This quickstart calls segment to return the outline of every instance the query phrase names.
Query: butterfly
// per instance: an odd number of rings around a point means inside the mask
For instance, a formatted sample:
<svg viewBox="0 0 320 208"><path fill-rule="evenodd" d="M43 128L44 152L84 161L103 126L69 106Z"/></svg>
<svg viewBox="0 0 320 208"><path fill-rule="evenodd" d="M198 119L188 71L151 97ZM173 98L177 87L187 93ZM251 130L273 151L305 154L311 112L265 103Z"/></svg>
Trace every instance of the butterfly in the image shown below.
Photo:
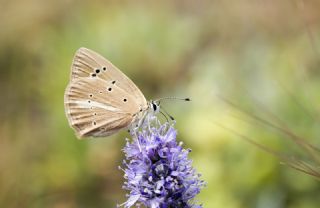
<svg viewBox="0 0 320 208"><path fill-rule="evenodd" d="M139 89L129 78L106 59L97 53L87 48L80 48L75 54L71 68L71 72L70 81L65 91L64 100L65 111L69 124L75 131L78 138L89 137L103 137L111 135L122 129L140 125L138 123L148 114L159 112L160 106L160 102L154 101L147 102L145 97Z"/></svg>

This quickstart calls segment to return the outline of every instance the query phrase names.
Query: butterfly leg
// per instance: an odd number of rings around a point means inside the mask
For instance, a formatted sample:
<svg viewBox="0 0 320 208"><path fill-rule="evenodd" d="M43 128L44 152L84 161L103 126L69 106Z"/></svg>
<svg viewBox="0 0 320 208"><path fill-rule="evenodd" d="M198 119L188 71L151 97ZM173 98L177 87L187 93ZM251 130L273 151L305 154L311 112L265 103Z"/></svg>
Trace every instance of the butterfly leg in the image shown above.
<svg viewBox="0 0 320 208"><path fill-rule="evenodd" d="M142 127L143 129L144 124L144 120L146 115L144 112L141 117L139 115L140 119L134 119L135 121L131 124L129 128L129 132L131 135L132 136L136 136L137 138L137 134L138 130Z"/></svg>
<svg viewBox="0 0 320 208"><path fill-rule="evenodd" d="M146 118L148 114L147 112L143 112L143 113L140 120L139 121L137 127L138 129L141 128L143 129L144 128L146 124L145 125Z"/></svg>

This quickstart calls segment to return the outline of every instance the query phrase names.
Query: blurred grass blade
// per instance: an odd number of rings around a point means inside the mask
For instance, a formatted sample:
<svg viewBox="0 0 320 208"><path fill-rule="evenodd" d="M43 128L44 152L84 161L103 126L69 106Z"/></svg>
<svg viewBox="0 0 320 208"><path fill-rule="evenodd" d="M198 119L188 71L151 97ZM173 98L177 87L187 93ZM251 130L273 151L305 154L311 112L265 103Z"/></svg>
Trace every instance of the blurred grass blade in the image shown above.
<svg viewBox="0 0 320 208"><path fill-rule="evenodd" d="M295 142L298 146L305 150L309 157L311 157L317 165L320 165L320 149L317 147L308 142L303 138L297 135L288 128L287 127L279 126L256 115L244 109L227 99L221 96L218 96L219 98L230 106L239 111L243 113L251 118L264 124L272 128L277 130L282 133L288 136L288 138ZM278 120L280 120L279 117Z"/></svg>
<svg viewBox="0 0 320 208"><path fill-rule="evenodd" d="M292 156L289 156L278 151L276 151L266 146L256 142L252 139L242 134L217 122L212 121L214 124L238 136L251 144L268 153L280 159L281 163L287 166L304 173L314 177L319 180L320 180L320 171L319 167L316 167L304 161L299 159Z"/></svg>

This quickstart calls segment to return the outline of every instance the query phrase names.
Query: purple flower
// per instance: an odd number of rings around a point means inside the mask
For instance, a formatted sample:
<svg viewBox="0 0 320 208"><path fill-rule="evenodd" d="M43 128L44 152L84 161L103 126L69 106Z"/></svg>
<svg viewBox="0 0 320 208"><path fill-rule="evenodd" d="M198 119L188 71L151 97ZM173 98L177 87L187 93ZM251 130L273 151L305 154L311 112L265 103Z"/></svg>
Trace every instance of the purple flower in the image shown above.
<svg viewBox="0 0 320 208"><path fill-rule="evenodd" d="M155 208L169 208L173 207L186 208L197 208L202 206L198 205L193 202L193 198L199 193L201 188L204 186L204 182L199 179L200 177L192 166L192 161L187 157L191 149L183 149L182 143L177 144L176 137L176 131L173 126L167 123L162 125L155 117L155 125L144 126L141 131L136 132L131 143L128 139L124 150L126 158L123 162L124 168L124 176L126 180L123 187L124 189L128 190L128 200L120 206L128 208L134 205Z"/></svg>

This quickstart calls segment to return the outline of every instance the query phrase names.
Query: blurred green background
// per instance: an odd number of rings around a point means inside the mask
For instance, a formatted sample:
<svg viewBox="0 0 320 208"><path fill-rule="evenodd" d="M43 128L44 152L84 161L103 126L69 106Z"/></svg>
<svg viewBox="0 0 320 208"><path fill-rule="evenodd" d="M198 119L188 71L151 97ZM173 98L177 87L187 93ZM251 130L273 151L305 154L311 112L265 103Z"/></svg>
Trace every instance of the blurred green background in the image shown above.
<svg viewBox="0 0 320 208"><path fill-rule="evenodd" d="M320 2L316 0L289 0L191 1L104 1L100 0L84 1L65 0L47 1L36 0L16 1L0 0L0 90L1 94L0 123L0 207L52 207L56 208L83 207L113 207L125 201L125 193L121 188L123 181L122 173L117 167L124 157L121 150L128 135L123 132L107 138L88 140L77 140L65 117L63 101L64 90L69 80L70 67L75 51L80 47L90 48L105 56L132 79L149 99L167 96L189 96L194 100L190 103L166 102L165 107L177 119L178 139L184 142L184 146L194 150L190 155L196 168L208 184L196 198L204 207L233 208L317 208L320 203L320 183L315 179L280 164L278 159L247 143L235 134L216 125L216 122L280 151L305 157L304 153L279 132L254 122L217 98L217 94L224 96L253 113L265 116L271 121L275 121L268 111L278 116L290 129L314 144L320 146L319 110L320 96Z"/></svg>

